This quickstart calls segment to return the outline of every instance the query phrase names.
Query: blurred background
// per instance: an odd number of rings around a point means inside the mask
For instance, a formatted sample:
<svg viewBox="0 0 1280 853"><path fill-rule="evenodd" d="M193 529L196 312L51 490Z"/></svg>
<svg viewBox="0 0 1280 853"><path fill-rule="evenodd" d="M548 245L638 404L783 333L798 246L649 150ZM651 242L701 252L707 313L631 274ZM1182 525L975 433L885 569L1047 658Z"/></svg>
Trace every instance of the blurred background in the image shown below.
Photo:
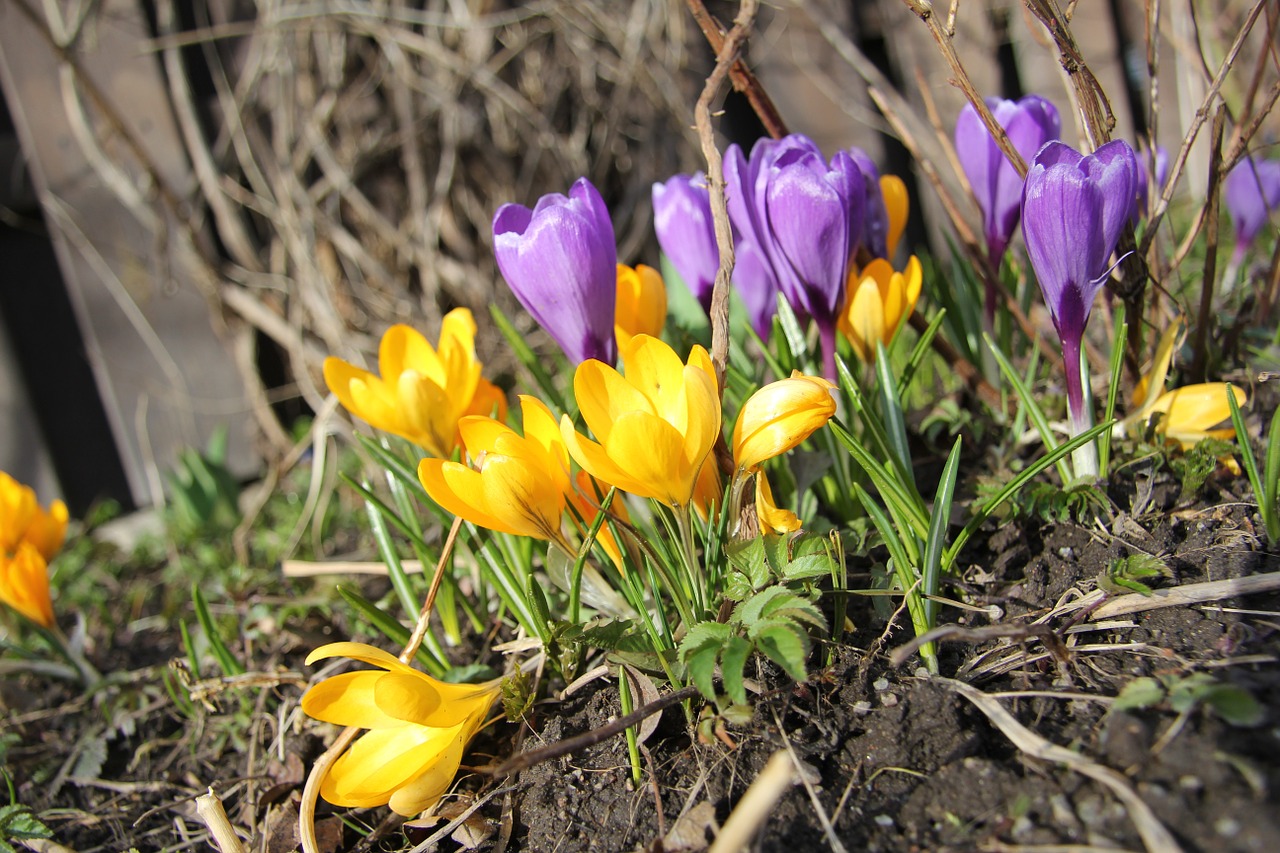
<svg viewBox="0 0 1280 853"><path fill-rule="evenodd" d="M455 306L471 307L481 328L477 344L488 375L509 389L515 364L492 329L488 305L498 303L534 343L547 343L506 290L492 261L489 226L495 209L507 200L529 204L585 175L600 189L613 212L621 262L658 264L649 193L653 182L705 167L692 129L694 104L714 59L684 0L545 0L541 2L362 0L0 0L0 468L35 487L44 502L61 495L77 515L104 497L130 508L162 503L166 476L183 448L202 448L218 428L229 429L228 467L244 480L296 459L315 429L336 430L319 370L326 354L373 366L380 333L393 322L409 322L434 339L441 315ZM964 100L926 27L901 0L779 0L762 9L746 58L791 130L809 133L828 153L855 144L908 183L913 207L908 240L914 252L946 253L944 217L920 170L927 164L955 184L944 143ZM1119 0L1081 0L1068 6L1082 57L1107 94L1118 137L1155 141L1176 153L1251 2L1169 0L1149 23L1145 4ZM1058 51L1040 23L1016 0L961 3L954 40L977 91L1009 98L1036 92L1057 102L1069 143L1082 140ZM748 146L764 132L742 97L730 93L722 103L721 143ZM1191 205L1206 186L1206 157L1193 148L1179 193ZM1259 25L1243 48L1240 68L1254 68L1269 27ZM728 28L738 4L712 1L706 7ZM1148 29L1159 35L1152 79L1147 48ZM1257 137L1273 145L1279 133L1272 125ZM899 142L907 133L918 158Z"/></svg>

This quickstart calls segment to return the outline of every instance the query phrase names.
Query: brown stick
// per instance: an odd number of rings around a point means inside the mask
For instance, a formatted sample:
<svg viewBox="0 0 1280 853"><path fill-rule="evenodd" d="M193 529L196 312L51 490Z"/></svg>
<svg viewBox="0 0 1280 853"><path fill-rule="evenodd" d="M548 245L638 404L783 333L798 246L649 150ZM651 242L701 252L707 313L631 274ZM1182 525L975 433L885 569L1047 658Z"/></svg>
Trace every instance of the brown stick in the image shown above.
<svg viewBox="0 0 1280 853"><path fill-rule="evenodd" d="M770 136L777 139L787 135L787 128L771 99L744 62L735 55L729 70L729 78L735 90L745 95ZM726 34L707 10L702 0L686 0L688 8L718 58L722 55Z"/></svg>
<svg viewBox="0 0 1280 853"><path fill-rule="evenodd" d="M1220 104L1212 122L1209 177L1205 212L1207 226L1204 268L1198 317L1193 339L1193 354L1190 369L1191 376L1202 381L1206 379L1209 331L1212 321L1212 306L1218 242L1219 220L1218 213L1222 171L1221 149L1226 117L1226 104ZM1148 393L1155 393L1157 389L1150 389Z"/></svg>

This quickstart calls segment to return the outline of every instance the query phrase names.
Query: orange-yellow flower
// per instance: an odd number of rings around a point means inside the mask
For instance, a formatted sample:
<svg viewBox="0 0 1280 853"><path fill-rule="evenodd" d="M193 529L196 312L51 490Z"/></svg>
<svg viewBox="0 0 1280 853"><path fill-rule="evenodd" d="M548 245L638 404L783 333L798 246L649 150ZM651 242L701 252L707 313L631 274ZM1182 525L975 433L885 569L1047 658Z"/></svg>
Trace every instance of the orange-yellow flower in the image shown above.
<svg viewBox="0 0 1280 853"><path fill-rule="evenodd" d="M303 711L316 719L334 724L369 729L332 765L319 791L328 802L341 807L373 807L387 804L400 815L413 816L435 804L451 784L457 772L467 743L480 727L500 689L500 679L477 685L444 683L410 667L388 653L366 644L343 642L324 645L308 655L307 664L337 656L349 657L381 669L349 672L327 678L309 689L300 701Z"/></svg>
<svg viewBox="0 0 1280 853"><path fill-rule="evenodd" d="M437 350L415 329L403 324L393 325L383 336L379 350L379 376L330 356L323 364L326 384L347 410L376 428L408 439L438 457L448 458L459 444L458 423L466 415L489 415L496 407L500 417L505 417L505 400L500 390L481 377L482 364L476 359L474 340L476 325L469 309L456 308L444 317Z"/></svg>
<svg viewBox="0 0 1280 853"><path fill-rule="evenodd" d="M545 404L531 396L520 396L524 435L489 417L471 416L463 418L457 425L468 457L474 466L437 458L423 459L419 465L419 478L428 494L444 509L486 529L564 543L560 528L567 494L571 491L568 454L556 420Z"/></svg>
<svg viewBox="0 0 1280 853"><path fill-rule="evenodd" d="M888 219L888 225L886 239L888 260L892 258L905 227L909 209L909 198L905 184L902 179L894 175L883 175L879 181Z"/></svg>
<svg viewBox="0 0 1280 853"><path fill-rule="evenodd" d="M34 544L23 540L12 555L0 552L0 601L29 619L47 628L52 628L55 622L49 585L47 561Z"/></svg>
<svg viewBox="0 0 1280 853"><path fill-rule="evenodd" d="M824 425L836 412L836 403L832 393L835 386L824 378L806 375L794 370L791 377L768 384L757 390L742 406L733 434L733 449L736 469L741 472L753 472L765 461L793 449Z"/></svg>
<svg viewBox="0 0 1280 853"><path fill-rule="evenodd" d="M34 490L20 483L4 472L0 472L0 600L28 618L46 627L52 627L55 622L50 593L47 563L63 545L68 520L68 512L64 502L54 500L47 510L39 505Z"/></svg>
<svg viewBox="0 0 1280 853"><path fill-rule="evenodd" d="M913 255L902 272L894 271L890 263L883 259L875 259L859 272L850 275L846 307L839 319L839 326L861 359L868 364L875 360L877 342L886 346L891 342L901 322L913 312L921 290L922 272L918 259Z"/></svg>
<svg viewBox="0 0 1280 853"><path fill-rule="evenodd" d="M601 502L609 491L609 485L595 480L585 470L579 470L574 479L577 489L571 489L567 496L583 522L580 530L584 535L594 523L600 511ZM597 533L597 540L617 569L623 571L624 561L620 545L606 521L602 524ZM630 518L625 502L616 495L609 508L609 514L625 523L630 523Z"/></svg>
<svg viewBox="0 0 1280 853"><path fill-rule="evenodd" d="M637 265L634 269L622 264L617 264L617 293L615 317L615 333L620 352L624 349L632 337L638 334L643 334L659 337L665 325L667 310L667 296L664 282L658 271L646 265Z"/></svg>
<svg viewBox="0 0 1280 853"><path fill-rule="evenodd" d="M788 534L800 529L801 521L795 514L788 510L776 507L770 485L766 476L762 470L756 476L756 487L755 506L761 532L779 535Z"/></svg>
<svg viewBox="0 0 1280 853"><path fill-rule="evenodd" d="M593 441L577 433L567 415L561 419L561 431L570 455L588 474L628 492L673 506L689 505L698 475L721 429L720 403L710 358L703 347L695 345L685 364L665 342L647 335L637 335L622 349L625 377L613 368L596 360L586 360L577 367L574 382L576 399L583 419L597 440Z"/></svg>

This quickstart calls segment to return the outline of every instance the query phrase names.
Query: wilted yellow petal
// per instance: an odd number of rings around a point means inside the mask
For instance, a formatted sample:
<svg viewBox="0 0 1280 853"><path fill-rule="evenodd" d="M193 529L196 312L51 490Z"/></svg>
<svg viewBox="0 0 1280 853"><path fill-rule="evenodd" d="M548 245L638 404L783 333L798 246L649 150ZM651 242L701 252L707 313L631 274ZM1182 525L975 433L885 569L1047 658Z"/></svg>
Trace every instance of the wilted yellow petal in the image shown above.
<svg viewBox="0 0 1280 853"><path fill-rule="evenodd" d="M463 726L451 728L432 728L417 726L372 730L359 737L330 769L321 788L321 795L332 804L345 807L373 807L388 804L396 790L411 783L436 766L455 775L458 765L447 760L455 752L451 748L458 742Z"/></svg>
<svg viewBox="0 0 1280 853"><path fill-rule="evenodd" d="M618 263L617 270L617 298L615 314L615 333L620 352L624 350L633 336L643 334L656 337L660 335L665 324L667 309L666 289L661 276L655 269L643 264L633 268Z"/></svg>
<svg viewBox="0 0 1280 853"><path fill-rule="evenodd" d="M1151 414L1160 413L1164 415L1157 424L1156 431L1171 439L1177 440L1185 449L1208 437L1229 438L1235 433L1232 429L1214 430L1209 429L1230 418L1230 407L1227 399L1228 389L1234 394L1238 405L1243 405L1247 394L1241 389L1228 383L1204 383L1177 388L1164 393L1143 410Z"/></svg>
<svg viewBox="0 0 1280 853"><path fill-rule="evenodd" d="M465 744L471 733L462 728L454 737L452 742L438 753L435 759L422 774L396 790L387 803L396 813L406 817L418 814L433 806L448 789L460 766Z"/></svg>
<svg viewBox="0 0 1280 853"><path fill-rule="evenodd" d="M1179 315L1175 322L1169 326L1161 336L1149 371L1143 375L1133 390L1133 406L1141 411L1140 418L1145 421L1147 416L1153 411L1152 405L1162 394L1165 382L1178 341L1185 331L1185 316Z"/></svg>
<svg viewBox="0 0 1280 853"><path fill-rule="evenodd" d="M795 370L790 378L777 381L761 387L744 403L734 430L733 448L736 467L741 471L754 471L762 462L793 449L824 425L835 414L836 406L832 391L835 386L824 378L804 375Z"/></svg>
<svg viewBox="0 0 1280 853"><path fill-rule="evenodd" d="M886 241L888 259L892 258L905 227L909 210L909 198L905 184L901 178L893 175L882 175L880 179L880 188L888 219L888 224Z"/></svg>

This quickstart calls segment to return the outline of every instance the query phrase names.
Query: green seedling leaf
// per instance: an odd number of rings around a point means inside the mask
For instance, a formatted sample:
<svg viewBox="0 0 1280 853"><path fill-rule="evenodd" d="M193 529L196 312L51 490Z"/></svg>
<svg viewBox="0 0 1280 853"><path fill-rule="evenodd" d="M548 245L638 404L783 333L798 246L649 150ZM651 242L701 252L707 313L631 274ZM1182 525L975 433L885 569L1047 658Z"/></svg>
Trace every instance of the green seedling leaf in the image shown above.
<svg viewBox="0 0 1280 853"><path fill-rule="evenodd" d="M234 657L224 642L212 619L202 592L198 585L192 584L192 596L193 606L198 620L209 644L211 652L217 661L224 674L228 676L241 674L246 670Z"/></svg>
<svg viewBox="0 0 1280 853"><path fill-rule="evenodd" d="M1231 685L1220 684L1212 687L1203 695L1203 702L1226 722L1234 726L1245 727L1254 727L1260 725L1266 717L1265 710L1252 694L1241 688Z"/></svg>
<svg viewBox="0 0 1280 853"><path fill-rule="evenodd" d="M1111 706L1113 711L1129 711L1152 708L1165 699L1165 689L1157 679L1149 677L1138 677L1126 684Z"/></svg>
<svg viewBox="0 0 1280 853"><path fill-rule="evenodd" d="M766 585L770 579L770 569L766 555L765 536L758 536L740 544L731 544L725 549L731 564L747 582L747 594L733 598L744 598L753 591Z"/></svg>
<svg viewBox="0 0 1280 853"><path fill-rule="evenodd" d="M12 803L0 808L0 851L7 853L15 853L15 848L8 842L12 840L19 841L53 838L51 830L37 818L31 808L22 804Z"/></svg>

